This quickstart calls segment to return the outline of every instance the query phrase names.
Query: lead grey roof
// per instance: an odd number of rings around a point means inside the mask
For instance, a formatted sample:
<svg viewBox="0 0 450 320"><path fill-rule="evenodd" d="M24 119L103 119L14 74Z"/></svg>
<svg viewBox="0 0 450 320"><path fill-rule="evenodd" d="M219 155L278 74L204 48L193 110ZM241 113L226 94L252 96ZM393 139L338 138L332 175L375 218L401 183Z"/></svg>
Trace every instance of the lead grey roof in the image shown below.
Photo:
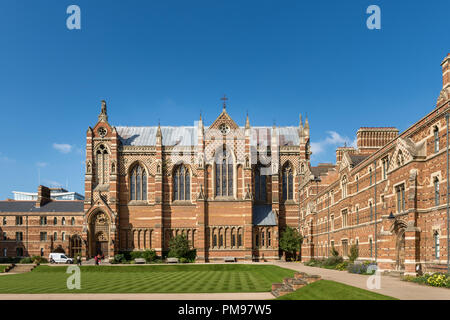
<svg viewBox="0 0 450 320"><path fill-rule="evenodd" d="M116 128L122 145L129 146L154 146L156 143L156 138L157 126L143 127L136 127L118 126ZM162 144L166 146L196 146L198 141L197 130L198 132L198 126L181 126L177 127L171 126L161 126L162 140ZM280 146L295 146L299 145L298 127L278 127L277 129ZM271 127L251 127L251 145L270 145L273 128ZM244 126L239 128L244 131ZM208 130L206 126L204 130Z"/></svg>
<svg viewBox="0 0 450 320"><path fill-rule="evenodd" d="M277 225L276 220L275 214L272 210L272 209L271 205L257 205L253 207L253 225L260 226L273 226Z"/></svg>
<svg viewBox="0 0 450 320"><path fill-rule="evenodd" d="M356 166L367 158L370 155L349 155L350 158L352 162L353 167L354 166Z"/></svg>
<svg viewBox="0 0 450 320"><path fill-rule="evenodd" d="M84 201L58 200L60 201L52 201L47 203L39 208L36 208L36 201L0 201L0 212L15 212L19 213L21 212L25 213L32 212L84 212Z"/></svg>
<svg viewBox="0 0 450 320"><path fill-rule="evenodd" d="M134 146L152 146L156 144L156 139L157 127L120 127L116 127L120 140L123 145ZM161 127L162 139L162 144L166 146L173 146L177 145L182 146L193 146L197 145L197 127L191 126L173 127L163 126Z"/></svg>

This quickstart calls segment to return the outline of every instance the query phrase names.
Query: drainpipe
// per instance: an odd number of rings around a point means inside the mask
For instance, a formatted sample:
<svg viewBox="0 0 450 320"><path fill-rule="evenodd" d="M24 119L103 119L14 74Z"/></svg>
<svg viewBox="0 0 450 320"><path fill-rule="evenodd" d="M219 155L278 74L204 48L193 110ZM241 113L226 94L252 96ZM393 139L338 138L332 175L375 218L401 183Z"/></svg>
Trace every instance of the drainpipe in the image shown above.
<svg viewBox="0 0 450 320"><path fill-rule="evenodd" d="M447 192L446 190L447 196L447 204L446 208L447 218L447 273L450 273L450 232L449 234L450 228L450 215L449 210L450 212L449 201L449 149L449 115L448 110L445 117L446 119L447 130L446 137L446 141L447 147L446 151L447 163Z"/></svg>
<svg viewBox="0 0 450 320"><path fill-rule="evenodd" d="M330 249L329 244L330 246L330 196L331 196L329 192L328 195L327 200L328 204L328 208L327 212L328 216L327 221L327 233L328 237L327 248L327 258L329 257L329 253Z"/></svg>
<svg viewBox="0 0 450 320"><path fill-rule="evenodd" d="M377 262L377 205L376 207L377 201L377 193L376 186L377 188L376 169L376 160L374 160L374 178L375 182L374 189L374 210L375 222L374 226L375 230L374 234L375 240L375 262Z"/></svg>

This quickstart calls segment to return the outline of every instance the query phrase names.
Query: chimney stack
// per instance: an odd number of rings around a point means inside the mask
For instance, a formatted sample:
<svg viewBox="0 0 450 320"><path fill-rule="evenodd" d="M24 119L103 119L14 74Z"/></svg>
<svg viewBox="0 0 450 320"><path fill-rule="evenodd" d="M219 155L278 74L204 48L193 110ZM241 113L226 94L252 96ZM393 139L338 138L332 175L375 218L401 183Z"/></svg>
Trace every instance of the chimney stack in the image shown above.
<svg viewBox="0 0 450 320"><path fill-rule="evenodd" d="M444 59L442 63L441 62L443 77L443 89L444 89L450 86L450 52Z"/></svg>
<svg viewBox="0 0 450 320"><path fill-rule="evenodd" d="M41 185L38 188L38 196L36 204L36 208L39 208L47 203L51 201L51 192L49 188Z"/></svg>

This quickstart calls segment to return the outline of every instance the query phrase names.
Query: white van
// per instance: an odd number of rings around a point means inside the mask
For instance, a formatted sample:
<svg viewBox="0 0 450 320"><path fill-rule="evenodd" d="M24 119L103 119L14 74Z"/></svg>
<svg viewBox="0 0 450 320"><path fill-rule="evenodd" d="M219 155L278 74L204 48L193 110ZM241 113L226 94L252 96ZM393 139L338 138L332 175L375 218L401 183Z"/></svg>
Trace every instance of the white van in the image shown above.
<svg viewBox="0 0 450 320"><path fill-rule="evenodd" d="M71 264L73 263L73 259L66 256L65 254L61 253L50 253L49 258L49 262L52 263L62 263Z"/></svg>

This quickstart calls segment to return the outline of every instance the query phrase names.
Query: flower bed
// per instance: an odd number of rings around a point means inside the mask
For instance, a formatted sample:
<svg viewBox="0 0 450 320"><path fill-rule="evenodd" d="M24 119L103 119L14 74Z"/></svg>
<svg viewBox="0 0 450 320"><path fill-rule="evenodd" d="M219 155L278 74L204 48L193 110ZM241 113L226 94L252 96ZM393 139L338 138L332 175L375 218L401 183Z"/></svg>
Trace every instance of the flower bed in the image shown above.
<svg viewBox="0 0 450 320"><path fill-rule="evenodd" d="M431 286L436 287L441 287L450 288L450 276L449 274L439 273L434 273L432 274L424 274L426 275L416 277L412 276L405 276L404 275L403 280L417 283Z"/></svg>

